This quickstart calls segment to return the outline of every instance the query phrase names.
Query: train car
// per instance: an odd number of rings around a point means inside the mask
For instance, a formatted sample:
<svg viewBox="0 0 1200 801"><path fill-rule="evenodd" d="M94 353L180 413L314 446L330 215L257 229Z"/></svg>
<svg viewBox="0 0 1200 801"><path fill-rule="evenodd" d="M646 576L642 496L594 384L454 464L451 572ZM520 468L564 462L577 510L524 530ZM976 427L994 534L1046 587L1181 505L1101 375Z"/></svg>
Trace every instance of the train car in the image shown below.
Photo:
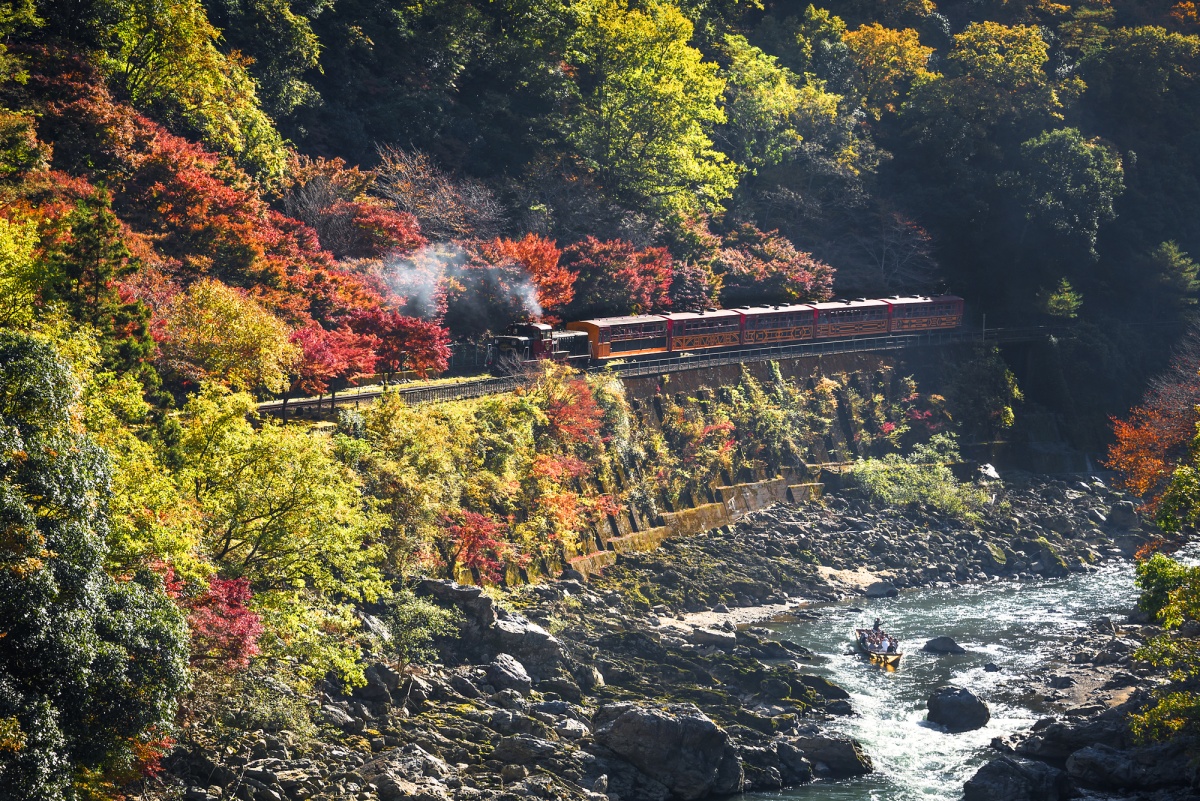
<svg viewBox="0 0 1200 801"><path fill-rule="evenodd" d="M818 339L845 338L955 329L961 326L963 318L963 298L950 295L929 297L919 296L847 300L811 304L747 307L737 309L603 318L566 323L566 331L556 331L542 323L516 323L492 341L498 359L517 362L550 359L578 363L719 348L750 347L803 342Z"/></svg>
<svg viewBox="0 0 1200 801"><path fill-rule="evenodd" d="M807 303L781 306L747 307L738 309L744 317L742 343L748 346L778 344L804 341L813 339L815 330L815 308Z"/></svg>
<svg viewBox="0 0 1200 801"><path fill-rule="evenodd" d="M689 312L662 314L668 323L668 351L673 352L735 346L742 343L742 314L734 310L716 310L695 313Z"/></svg>
<svg viewBox="0 0 1200 801"><path fill-rule="evenodd" d="M828 338L849 337L865 335L885 335L889 333L890 306L883 300L857 299L826 302L813 304L815 311L815 338Z"/></svg>
<svg viewBox="0 0 1200 801"><path fill-rule="evenodd" d="M890 320L890 332L895 333L903 333L936 330L946 330L958 328L962 323L964 302L961 297L947 295L931 297L916 296L906 297L897 296L883 300L891 307Z"/></svg>
<svg viewBox="0 0 1200 801"><path fill-rule="evenodd" d="M597 319L567 323L566 330L584 332L589 340L592 359L598 360L627 357L653 353L667 353L669 345L669 322L665 317L657 315L637 315L632 316Z"/></svg>
<svg viewBox="0 0 1200 801"><path fill-rule="evenodd" d="M523 322L510 324L501 335L494 337L490 344L489 363L524 362L548 359L571 363L588 361L591 355L587 334L581 331L556 331L549 325L542 323Z"/></svg>

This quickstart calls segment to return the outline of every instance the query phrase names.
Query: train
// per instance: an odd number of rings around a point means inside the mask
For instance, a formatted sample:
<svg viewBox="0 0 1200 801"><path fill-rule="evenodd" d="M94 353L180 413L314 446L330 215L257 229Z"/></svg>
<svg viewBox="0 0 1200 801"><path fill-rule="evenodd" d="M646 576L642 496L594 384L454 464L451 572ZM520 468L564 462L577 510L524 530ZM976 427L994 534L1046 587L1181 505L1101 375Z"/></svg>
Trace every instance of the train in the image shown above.
<svg viewBox="0 0 1200 801"><path fill-rule="evenodd" d="M634 359L704 350L784 345L809 341L955 330L962 325L964 299L953 295L931 296L896 296L879 299L860 298L805 304L743 307L707 311L633 315L568 322L562 330L539 322L514 323L490 341L492 364L531 362L547 359L583 366L619 359Z"/></svg>

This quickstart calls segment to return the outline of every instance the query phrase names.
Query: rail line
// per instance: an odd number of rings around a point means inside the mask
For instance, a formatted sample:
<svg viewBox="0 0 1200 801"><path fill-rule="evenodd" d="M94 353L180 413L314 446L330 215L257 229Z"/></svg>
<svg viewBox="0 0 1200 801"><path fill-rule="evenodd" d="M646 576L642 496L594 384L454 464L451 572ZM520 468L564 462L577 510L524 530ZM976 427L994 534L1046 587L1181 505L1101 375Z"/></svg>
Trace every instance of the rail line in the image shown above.
<svg viewBox="0 0 1200 801"><path fill-rule="evenodd" d="M919 347L930 347L976 343L1009 343L1035 341L1069 333L1069 326L1047 326L1041 327L988 329L889 335L837 340L825 340L784 345L704 352L672 354L663 358L635 360L618 364L592 367L588 371L613 370L620 378L659 375L705 368L810 356L888 351ZM437 403L468 399L512 391L529 380L523 376L486 377L450 384L428 387L393 386L336 397L289 399L286 403L287 414L305 414L338 408L352 408L368 404L384 394L396 394L409 404ZM285 401L273 400L258 404L260 414L283 414Z"/></svg>

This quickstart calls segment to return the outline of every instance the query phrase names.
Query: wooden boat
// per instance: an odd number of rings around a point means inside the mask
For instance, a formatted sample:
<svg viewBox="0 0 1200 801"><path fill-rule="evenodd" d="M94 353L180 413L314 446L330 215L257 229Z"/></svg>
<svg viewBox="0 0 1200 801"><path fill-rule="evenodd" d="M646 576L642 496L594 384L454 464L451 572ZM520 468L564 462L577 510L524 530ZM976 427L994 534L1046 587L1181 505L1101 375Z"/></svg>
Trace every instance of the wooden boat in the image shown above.
<svg viewBox="0 0 1200 801"><path fill-rule="evenodd" d="M885 651L868 647L867 642L867 637L871 629L855 629L855 640L860 651L869 658L872 663L891 668L898 667L903 653L899 652L889 653Z"/></svg>

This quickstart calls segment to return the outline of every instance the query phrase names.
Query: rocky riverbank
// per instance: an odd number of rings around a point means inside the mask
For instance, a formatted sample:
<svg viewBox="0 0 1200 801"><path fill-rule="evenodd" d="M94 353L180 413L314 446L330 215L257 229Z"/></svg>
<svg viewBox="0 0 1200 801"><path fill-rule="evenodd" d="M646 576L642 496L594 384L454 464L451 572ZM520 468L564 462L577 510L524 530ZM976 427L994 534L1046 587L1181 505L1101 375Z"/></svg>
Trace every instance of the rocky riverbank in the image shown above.
<svg viewBox="0 0 1200 801"><path fill-rule="evenodd" d="M1116 624L1108 618L1100 618L1079 633L1072 643L1050 658L1042 675L1030 678L1016 689L1025 694L1025 700L1044 703L1048 713L1027 732L995 740L991 745L998 753L964 787L964 801L1056 801L1102 793L1104 797L1172 801L1193 801L1200 798L1200 767L1192 760L1199 743L1182 737L1162 744L1139 744L1131 731L1128 718L1151 703L1153 690L1167 682L1166 671L1155 669L1133 658L1136 650L1163 631L1157 626L1138 623Z"/></svg>
<svg viewBox="0 0 1200 801"><path fill-rule="evenodd" d="M826 720L854 712L844 691L805 670L807 649L748 623L780 613L803 619L806 602L858 593L885 594L920 585L1006 578L1018 580L1088 569L1104 559L1130 555L1147 539L1128 500L1097 483L1027 480L992 487L993 511L973 526L927 511L877 510L850 492L807 507L774 507L706 536L669 541L657 552L622 556L605 574L583 584L577 577L521 588L494 598L475 588L428 580L417 591L462 612L461 636L442 644L442 662L400 673L384 663L370 666L367 686L351 690L327 681L310 704L315 727L305 732L255 730L212 743L196 732L167 759L167 781L191 801L221 799L489 799L537 797L620 801L694 799L852 776L873 770L871 760L854 741L827 733Z"/></svg>

